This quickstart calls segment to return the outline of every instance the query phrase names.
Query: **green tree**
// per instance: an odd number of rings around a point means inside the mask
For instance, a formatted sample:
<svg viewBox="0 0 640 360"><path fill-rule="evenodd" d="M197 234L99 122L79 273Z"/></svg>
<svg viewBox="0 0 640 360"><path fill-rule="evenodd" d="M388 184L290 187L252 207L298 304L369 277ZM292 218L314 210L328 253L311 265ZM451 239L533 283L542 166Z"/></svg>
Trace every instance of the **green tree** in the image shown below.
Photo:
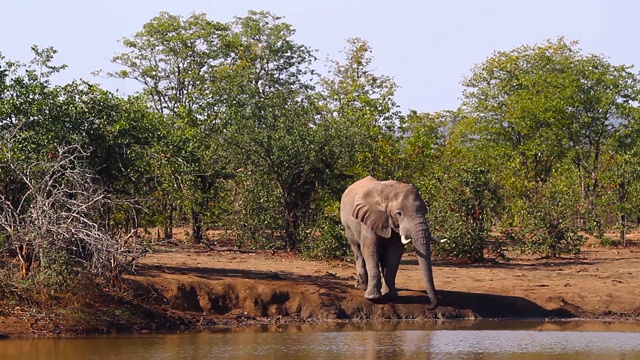
<svg viewBox="0 0 640 360"><path fill-rule="evenodd" d="M567 42L562 38L533 46L522 46L512 50L497 52L472 70L472 74L464 80L463 108L468 117L474 120L468 136L484 139L485 149L496 155L496 160L503 164L502 180L510 202L510 218L516 224L527 216L531 203L542 196L556 194L546 185L555 176L562 176L558 169L566 169L567 161L575 167L581 196L572 208L583 213L582 220L587 220L586 229L602 235L602 215L597 209L598 198L601 194L600 178L604 172L602 157L617 127L634 119L629 116L638 100L637 77L625 66L613 66L602 56L582 53L575 42ZM550 207L548 211L561 210L557 207ZM560 212L554 216L564 216Z"/></svg>
<svg viewBox="0 0 640 360"><path fill-rule="evenodd" d="M112 194L124 197L133 197L129 185L133 179L140 180L141 174L136 172L144 158L145 148L151 143L150 134L155 134L154 121L145 105L136 97L123 99L88 82L79 80L60 86L52 86L50 78L65 67L51 64L56 51L50 47L44 50L34 47L34 59L29 64L7 61L0 63L0 68L4 68L5 76L0 99L0 130L5 139L11 139L14 156L24 162L39 161L43 155L55 157L58 146L76 145L89 152L86 165L98 175L103 186Z"/></svg>
<svg viewBox="0 0 640 360"><path fill-rule="evenodd" d="M107 73L108 76L134 80L143 85L142 93L157 112L164 116L151 157L155 162L154 169L159 185L165 237L172 237L173 211L177 203L188 210L192 227L191 237L193 242L201 242L203 235L203 218L218 191L217 182L226 177L223 151L219 139L219 114L225 106L218 93L218 66L230 56L225 46L230 35L230 25L209 20L204 13L195 13L186 18L163 12L144 25L143 29L130 38L123 38L122 43L128 50L113 57L112 62L121 66L122 70Z"/></svg>
<svg viewBox="0 0 640 360"><path fill-rule="evenodd" d="M523 46L510 51L501 51L495 53L483 63L474 67L471 74L462 82L466 88L463 93L463 109L469 117L475 119L473 131L485 137L487 141L501 147L502 160L523 180L529 185L547 181L555 165L563 161L566 155L566 139L563 133L558 131L559 125L568 115L567 92L571 91L571 63L576 55L573 43L567 44L562 38L554 43L550 42L539 46Z"/></svg>
<svg viewBox="0 0 640 360"><path fill-rule="evenodd" d="M282 239L287 250L293 250L311 234L310 229L317 215L313 202L324 187L331 183L332 171L338 150L334 138L336 132L326 124L318 109L313 86L309 81L312 75L311 64L316 60L311 49L293 41L294 29L278 17L268 12L250 12L247 16L239 18L233 23L230 44L234 55L219 68L226 108L223 113L224 143L229 150L238 174L239 197L235 211L240 235L251 238Z"/></svg>
<svg viewBox="0 0 640 360"><path fill-rule="evenodd" d="M603 188L609 192L612 196L613 209L609 208L616 215L619 232L619 238L624 247L626 244L627 234L634 218L638 218L640 214L639 208L640 200L640 160L640 132L640 123L636 120L640 117L634 115L635 120L619 126L615 129L614 136L604 158L604 165L605 173L603 177Z"/></svg>
<svg viewBox="0 0 640 360"><path fill-rule="evenodd" d="M328 116L333 117L335 126L342 129L345 142L350 142L354 153L346 156L348 171L356 178L372 175L383 179L391 177L395 174L396 155L395 134L400 118L400 113L394 97L397 86L393 78L383 75L377 75L372 67L373 61L371 46L362 38L349 38L344 52L345 58L344 63L336 60L330 60L329 75L320 80L325 108Z"/></svg>
<svg viewBox="0 0 640 360"><path fill-rule="evenodd" d="M581 196L588 220L591 220L587 228L601 237L603 233L602 217L598 208L599 200L602 194L601 179L607 160L602 158L609 150L618 128L623 127L637 119L635 108L640 100L640 79L636 74L631 72L631 66L610 64L604 56L591 54L587 55L579 54L576 58L573 68L575 75L572 86L574 90L569 97L568 109L570 116L563 121L559 130L567 134L570 159L578 171L581 190Z"/></svg>
<svg viewBox="0 0 640 360"><path fill-rule="evenodd" d="M435 173L444 154L444 150L449 137L449 129L455 121L456 112L420 113L412 109L408 114L400 119L398 139L400 146L400 155L396 176L404 181L419 185L430 194L437 192L438 185L434 176L428 174Z"/></svg>
<svg viewBox="0 0 640 360"><path fill-rule="evenodd" d="M484 257L484 250L489 247L495 248L492 233L502 202L501 188L492 168L488 153L483 150L478 138L468 138L464 136L468 121L460 111L445 111L432 114L413 112L403 118L401 124L401 176L407 181L411 182L420 188L429 209L428 217L434 234L449 240L435 247L434 251L442 256L459 258L471 261L481 261Z"/></svg>
<svg viewBox="0 0 640 360"><path fill-rule="evenodd" d="M77 275L86 269L91 274L118 277L131 260L142 253L137 244L126 244L118 234L112 216L119 200L131 198L118 184L124 184L123 175L135 168L134 157L142 135L136 134L146 122L147 108L138 104L135 100L122 99L83 80L60 86L53 86L50 78L65 67L51 64L56 51L51 48L41 49L33 47L34 59L26 64L4 60L0 55L0 168L0 245L3 251L11 248L11 253L17 255L22 277L29 278L35 273L55 282L51 285L66 285L70 275Z"/></svg>
<svg viewBox="0 0 640 360"><path fill-rule="evenodd" d="M539 184L539 188L535 190L519 213L519 221L516 226L503 229L503 233L506 237L521 253L541 255L547 257L556 257L566 254L577 254L580 250L580 246L584 244L585 238L579 233L578 222L580 215L576 210L576 205L580 200L579 188L575 186L577 179L577 171L570 164L566 163L562 166L557 168L547 182Z"/></svg>

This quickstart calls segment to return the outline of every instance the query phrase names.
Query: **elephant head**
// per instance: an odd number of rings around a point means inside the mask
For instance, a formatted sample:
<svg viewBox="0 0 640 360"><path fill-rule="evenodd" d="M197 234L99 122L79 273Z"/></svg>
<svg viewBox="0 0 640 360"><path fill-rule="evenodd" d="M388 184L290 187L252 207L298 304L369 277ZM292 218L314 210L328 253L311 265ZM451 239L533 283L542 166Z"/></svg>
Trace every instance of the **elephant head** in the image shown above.
<svg viewBox="0 0 640 360"><path fill-rule="evenodd" d="M425 217L426 211L426 206L417 189L413 185L391 180L377 183L356 196L352 216L359 220L379 236L390 239L393 230L398 233L404 245L412 240L418 256L419 263L426 285L426 289L431 301L429 309L434 309L438 306L432 270L431 255L431 245L432 237Z"/></svg>

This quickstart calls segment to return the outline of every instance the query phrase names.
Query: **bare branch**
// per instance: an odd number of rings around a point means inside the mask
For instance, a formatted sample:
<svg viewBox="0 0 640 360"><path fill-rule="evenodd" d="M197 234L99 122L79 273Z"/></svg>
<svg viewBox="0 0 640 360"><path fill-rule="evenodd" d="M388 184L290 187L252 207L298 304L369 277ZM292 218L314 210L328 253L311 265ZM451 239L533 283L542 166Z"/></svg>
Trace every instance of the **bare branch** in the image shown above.
<svg viewBox="0 0 640 360"><path fill-rule="evenodd" d="M22 275L26 278L34 265L44 263L43 257L59 254L64 254L76 264L83 264L92 272L100 276L117 277L146 252L146 246L132 240L132 234L119 237L109 231L108 222L102 221L99 215L102 209L117 206L97 185L96 176L85 167L85 160L88 154L78 146L58 146L56 155L27 165L13 160L11 142L7 141L4 167L16 176L28 188L15 205L4 194L0 194L0 230L9 239L7 246L16 250L21 266Z"/></svg>

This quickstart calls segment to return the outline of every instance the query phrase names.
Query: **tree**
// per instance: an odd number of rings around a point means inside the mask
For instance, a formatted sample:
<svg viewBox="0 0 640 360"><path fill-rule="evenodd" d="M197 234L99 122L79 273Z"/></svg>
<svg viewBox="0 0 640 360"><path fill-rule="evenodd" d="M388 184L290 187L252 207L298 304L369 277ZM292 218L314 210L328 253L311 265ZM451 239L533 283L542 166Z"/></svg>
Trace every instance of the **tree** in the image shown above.
<svg viewBox="0 0 640 360"><path fill-rule="evenodd" d="M334 118L335 126L342 130L345 143L351 143L354 154L348 154L348 171L356 178L372 175L383 179L391 177L396 172L394 168L396 151L394 139L400 116L394 97L397 86L392 77L375 74L373 67L372 47L362 38L348 38L344 53L346 58L344 63L334 60L330 60L329 76L324 77L319 81L323 94L323 103L328 116Z"/></svg>
<svg viewBox="0 0 640 360"><path fill-rule="evenodd" d="M125 69L107 73L108 76L134 80L143 85L142 94L156 111L164 117L151 158L155 160L155 171L161 192L165 237L170 238L172 232L173 212L176 202L189 209L192 228L192 241L201 242L203 235L202 218L217 191L217 182L226 176L223 162L224 156L219 140L218 115L224 107L217 90L219 65L231 55L226 48L226 40L230 35L230 25L209 20L204 13L195 13L186 18L163 12L144 25L143 29L130 38L125 38L121 41L128 51L115 55L111 61Z"/></svg>
<svg viewBox="0 0 640 360"><path fill-rule="evenodd" d="M444 256L464 259L470 261L479 261L484 259L484 250L489 247L496 247L489 241L493 238L491 234L502 203L501 188L485 151L477 140L463 137L468 121L460 111L445 111L431 114L412 111L401 122L401 170L400 175L420 188L429 209L428 215L434 234L447 238L448 241L435 247L434 251Z"/></svg>
<svg viewBox="0 0 640 360"><path fill-rule="evenodd" d="M50 47L44 50L34 47L34 59L29 64L7 61L0 65L6 69L7 76L2 87L2 96L0 96L0 130L5 139L11 138L14 156L24 161L40 161L42 154L54 153L59 145L77 145L89 152L87 164L91 170L97 173L106 189L113 194L125 195L129 190L125 189L131 180L119 181L125 173L132 174L140 165L141 153L151 142L149 136L154 133L154 122L147 108L137 97L121 98L86 81L77 80L65 85L52 86L50 78L66 67L51 64L56 51Z"/></svg>
<svg viewBox="0 0 640 360"><path fill-rule="evenodd" d="M571 81L572 75L570 65L576 55L574 44L566 44L562 38L555 43L549 42L540 46L523 46L510 51L497 52L483 63L474 67L472 74L464 80L463 107L468 116L475 119L476 134L483 133L488 142L494 143L503 149L502 153L508 155L503 160L524 180L529 184L547 181L554 167L566 157L566 140L562 133L557 132L559 125L567 116L566 92L571 91Z"/></svg>
<svg viewBox="0 0 640 360"><path fill-rule="evenodd" d="M314 98L313 86L307 81L313 74L310 66L315 59L311 49L293 41L294 29L272 13L251 11L248 16L235 19L231 43L234 55L219 70L226 108L222 115L224 131L223 140L233 156L233 161L239 174L238 184L242 190L235 213L240 219L239 233L253 237L281 237L287 250L293 250L309 235L308 228L313 222L316 209L312 208L313 201L326 183L331 183L332 167L336 159L335 132L322 120Z"/></svg>
<svg viewBox="0 0 640 360"><path fill-rule="evenodd" d="M115 178L130 169L130 162L125 157L134 152L131 148L121 149L107 131L118 132L118 125L127 124L132 130L145 119L146 107L136 107L135 101L129 102L84 81L77 81L61 86L53 86L49 78L65 67L51 64L56 51L52 48L40 49L33 47L34 59L27 64L6 61L0 56L0 173L0 243L5 254L16 254L22 278L29 278L37 267L37 273L60 285L72 278L68 276L86 270L98 276L118 277L144 250L139 243L129 243L126 236L117 236L109 214L121 201L118 196ZM121 128L118 136L123 140L136 138Z"/></svg>
<svg viewBox="0 0 640 360"><path fill-rule="evenodd" d="M601 194L601 177L607 160L602 158L608 150L617 129L637 119L635 109L640 99L640 78L631 71L631 66L610 64L603 56L590 54L577 56L575 63L574 93L570 94L568 110L570 115L561 125L560 129L566 133L571 161L577 169L580 177L581 195L588 218L593 219L589 229L601 237L603 232L602 220L598 213L598 199Z"/></svg>
<svg viewBox="0 0 640 360"><path fill-rule="evenodd" d="M619 229L619 236L622 246L626 245L627 234L633 218L638 218L640 200L638 196L640 188L640 147L639 118L637 114L632 116L636 120L621 125L616 128L610 145L604 157L604 166L605 172L602 186L613 194L613 211L616 215Z"/></svg>
<svg viewBox="0 0 640 360"><path fill-rule="evenodd" d="M116 237L99 216L103 207L111 207L113 203L97 183L97 177L85 167L84 159L89 155L76 146L59 146L54 155L45 155L41 161L26 164L13 157L11 140L3 143L3 170L12 172L25 190L17 203L0 192L0 232L6 241L6 247L14 250L19 261L21 278L25 279L30 276L36 264L40 273L46 274L41 279L52 285L65 285L79 270L88 270L99 276L115 279L146 251L142 244L128 241L127 237Z"/></svg>
<svg viewBox="0 0 640 360"><path fill-rule="evenodd" d="M136 80L143 86L143 91L152 106L161 114L169 114L176 118L193 117L184 121L199 117L209 117L216 106L220 106L215 101L205 100L205 97L213 94L210 83L215 81L215 67L228 55L223 42L230 30L228 24L208 20L205 13L193 13L187 18L162 12L144 25L143 29L130 38L123 38L122 43L128 50L113 57L112 62L125 68L120 70L106 73L107 76Z"/></svg>
<svg viewBox="0 0 640 360"><path fill-rule="evenodd" d="M424 191L429 191L428 195L438 191L435 176L427 174L435 173L442 159L449 136L449 130L456 119L456 112L420 113L412 109L408 114L400 119L398 141L400 145L400 158L396 176L407 182L420 185Z"/></svg>
<svg viewBox="0 0 640 360"><path fill-rule="evenodd" d="M575 204L575 209L582 211L589 230L601 235L602 228L597 209L597 200L601 190L600 179L604 170L602 155L616 128L632 119L629 115L639 99L637 76L630 72L629 67L612 65L603 56L582 53L575 42L567 42L562 38L534 46L522 46L510 51L497 52L484 62L474 68L471 75L464 80L463 109L474 122L473 136L487 139L486 144L493 147L505 167L503 179L513 197L521 199L519 211L525 211L528 202L541 196L539 192L568 161L575 167L581 194L581 204ZM512 213L514 220L520 216Z"/></svg>

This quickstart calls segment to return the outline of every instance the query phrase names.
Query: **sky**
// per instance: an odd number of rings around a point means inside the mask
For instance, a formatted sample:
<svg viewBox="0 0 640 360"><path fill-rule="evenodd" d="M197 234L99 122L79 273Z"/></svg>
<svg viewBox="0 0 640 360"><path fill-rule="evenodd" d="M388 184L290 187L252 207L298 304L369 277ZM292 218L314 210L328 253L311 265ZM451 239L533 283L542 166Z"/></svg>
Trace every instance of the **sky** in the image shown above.
<svg viewBox="0 0 640 360"><path fill-rule="evenodd" d="M204 12L212 20L228 22L236 16L245 16L249 10L267 10L282 17L296 29L295 40L316 50L318 59L342 59L341 51L345 46L347 37L362 37L373 47L375 73L392 76L400 87L396 94L396 100L403 112L413 109L424 113L458 108L463 88L460 83L465 75L469 75L473 66L484 61L495 51L510 50L522 45L535 45L562 35L568 40L579 40L581 49L586 53L603 54L614 64L636 65L635 71L640 70L640 22L636 19L640 11L640 1L632 0L331 0L316 1L306 0L15 0L0 0L0 51L7 59L25 61L31 59L30 45L52 46L59 51L55 63L70 66L54 80L58 83L66 83L79 78L102 84L104 88L127 95L137 91L137 85L131 82L93 76L92 71L118 69L110 61L113 55L124 50L118 40L134 35L147 22L161 11L186 16L194 12Z"/></svg>

